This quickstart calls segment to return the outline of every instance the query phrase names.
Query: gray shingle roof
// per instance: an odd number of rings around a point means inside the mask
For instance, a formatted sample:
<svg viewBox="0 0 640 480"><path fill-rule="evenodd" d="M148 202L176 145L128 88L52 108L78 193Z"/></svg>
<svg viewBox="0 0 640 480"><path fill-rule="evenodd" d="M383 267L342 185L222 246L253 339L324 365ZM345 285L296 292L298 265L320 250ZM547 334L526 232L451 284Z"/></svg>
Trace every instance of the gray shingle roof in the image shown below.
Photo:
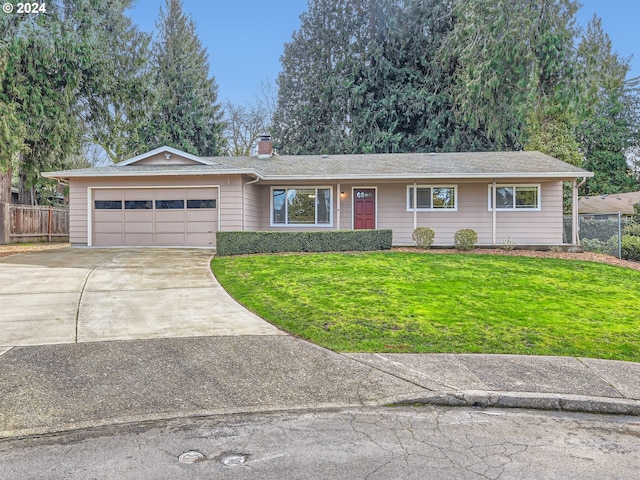
<svg viewBox="0 0 640 480"><path fill-rule="evenodd" d="M619 211L623 214L630 215L635 214L634 205L640 204L640 192L631 192L627 193L623 193L595 196L580 197L578 203L579 214L611 214Z"/></svg>
<svg viewBox="0 0 640 480"><path fill-rule="evenodd" d="M467 153L416 153L394 154L282 156L275 155L268 159L260 159L253 157L214 157L204 158L212 165L121 165L44 173L48 177L59 178L104 176L185 175L220 174L241 173L255 175L265 180L340 179L469 178L523 178L527 177L570 178L593 176L590 172L538 152L471 152Z"/></svg>

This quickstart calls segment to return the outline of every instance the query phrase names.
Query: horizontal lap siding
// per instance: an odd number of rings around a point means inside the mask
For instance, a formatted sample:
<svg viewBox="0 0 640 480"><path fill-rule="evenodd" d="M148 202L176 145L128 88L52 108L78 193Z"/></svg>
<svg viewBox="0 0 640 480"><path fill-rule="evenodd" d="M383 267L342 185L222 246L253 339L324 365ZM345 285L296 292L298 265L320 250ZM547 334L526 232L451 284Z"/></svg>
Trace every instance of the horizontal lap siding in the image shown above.
<svg viewBox="0 0 640 480"><path fill-rule="evenodd" d="M88 243L87 238L88 231L87 224L88 220L87 207L87 197L89 181L86 179L71 179L70 183L69 204L69 241L73 244L81 244L85 245Z"/></svg>
<svg viewBox="0 0 640 480"><path fill-rule="evenodd" d="M220 198L219 202L220 214L220 231L242 231L242 182L240 177L235 176L230 178L222 178L218 180L220 183Z"/></svg>
<svg viewBox="0 0 640 480"><path fill-rule="evenodd" d="M261 211L260 206L263 201L261 197L261 194L265 187L253 184L245 185L245 231L256 231L261 230ZM251 181L250 179L245 179L244 182Z"/></svg>

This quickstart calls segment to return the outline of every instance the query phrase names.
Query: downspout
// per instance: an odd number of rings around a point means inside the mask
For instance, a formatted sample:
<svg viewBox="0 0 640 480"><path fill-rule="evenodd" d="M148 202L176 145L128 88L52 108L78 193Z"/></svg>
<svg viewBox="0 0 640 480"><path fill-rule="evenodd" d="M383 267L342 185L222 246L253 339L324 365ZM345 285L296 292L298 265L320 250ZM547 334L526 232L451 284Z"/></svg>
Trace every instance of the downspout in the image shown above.
<svg viewBox="0 0 640 480"><path fill-rule="evenodd" d="M572 245L579 245L580 240L579 235L579 228L578 195L579 188L585 184L587 180L586 176L578 185L577 182L577 178L572 181L573 188L572 197Z"/></svg>
<svg viewBox="0 0 640 480"><path fill-rule="evenodd" d="M418 195L417 188L417 184L418 183L414 182L413 187L413 213L414 231L417 227L417 193Z"/></svg>
<svg viewBox="0 0 640 480"><path fill-rule="evenodd" d="M492 244L496 246L497 240L497 210L496 206L497 200L497 185L495 177L493 180L492 197Z"/></svg>
<svg viewBox="0 0 640 480"><path fill-rule="evenodd" d="M253 184L259 181L260 179L258 175L254 180L247 182L242 185L242 231L245 231L246 226L245 223L246 214L245 195L245 187L248 185Z"/></svg>

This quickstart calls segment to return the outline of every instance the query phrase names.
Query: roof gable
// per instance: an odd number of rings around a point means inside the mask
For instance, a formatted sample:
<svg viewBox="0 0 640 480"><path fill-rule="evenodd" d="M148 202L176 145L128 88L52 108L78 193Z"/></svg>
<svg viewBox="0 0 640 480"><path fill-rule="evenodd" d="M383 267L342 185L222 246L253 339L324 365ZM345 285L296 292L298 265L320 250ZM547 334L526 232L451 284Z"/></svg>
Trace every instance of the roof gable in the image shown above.
<svg viewBox="0 0 640 480"><path fill-rule="evenodd" d="M160 165L164 166L171 165L213 165L211 161L179 150L168 146L163 146L153 150L116 164L117 168L136 164L139 165Z"/></svg>

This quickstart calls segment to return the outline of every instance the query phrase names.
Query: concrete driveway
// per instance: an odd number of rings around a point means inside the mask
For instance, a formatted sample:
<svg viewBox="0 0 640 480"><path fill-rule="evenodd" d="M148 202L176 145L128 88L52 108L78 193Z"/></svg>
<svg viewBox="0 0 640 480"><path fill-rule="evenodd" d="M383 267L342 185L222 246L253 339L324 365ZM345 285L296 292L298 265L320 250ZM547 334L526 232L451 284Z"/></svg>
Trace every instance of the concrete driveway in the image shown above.
<svg viewBox="0 0 640 480"><path fill-rule="evenodd" d="M0 258L0 354L9 347L15 346L175 337L256 335L284 335L279 330L237 304L220 286L210 271L211 252L206 250L149 248L127 249L68 248Z"/></svg>

